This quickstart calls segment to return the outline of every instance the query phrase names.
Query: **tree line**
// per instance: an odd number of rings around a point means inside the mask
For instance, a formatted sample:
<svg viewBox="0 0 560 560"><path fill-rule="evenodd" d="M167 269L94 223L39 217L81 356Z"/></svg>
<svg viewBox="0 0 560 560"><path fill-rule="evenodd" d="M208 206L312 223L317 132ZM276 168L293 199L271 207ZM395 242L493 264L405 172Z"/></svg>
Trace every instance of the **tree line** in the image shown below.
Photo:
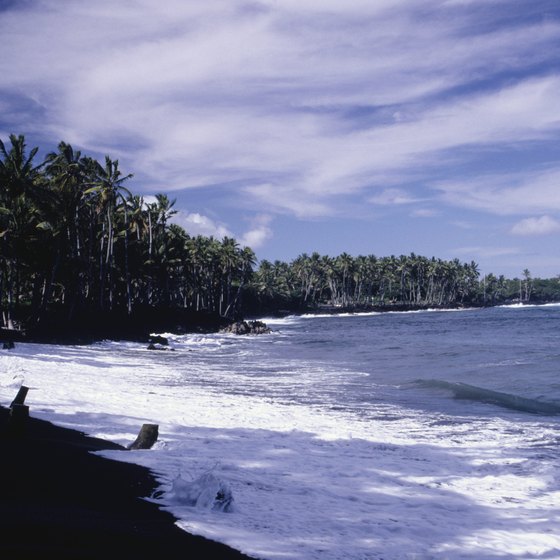
<svg viewBox="0 0 560 560"><path fill-rule="evenodd" d="M118 161L107 156L102 163L74 149L70 144L62 142L40 162L36 161L37 147L28 152L24 136L11 135L9 146L0 141L0 300L3 326L13 328L14 317L24 317L27 323L37 323L52 307L63 308L69 321L79 312L124 310L129 314L138 306L204 309L225 316L233 315L240 305L243 287L250 279L256 260L253 251L228 237L218 240L201 236L190 236L171 220L175 213L174 202L164 194L157 194L151 203L131 193L126 186L133 176L120 170Z"/></svg>
<svg viewBox="0 0 560 560"><path fill-rule="evenodd" d="M268 299L273 301L272 307L296 303L301 307L313 307L326 302L338 308L380 306L391 304L447 306L472 301L478 287L479 272L476 263L462 263L456 259L452 261L424 257L413 254L378 258L374 255L354 257L346 253L333 257L313 253L312 255L302 254L290 263L262 261L254 276L252 287L262 304Z"/></svg>
<svg viewBox="0 0 560 560"><path fill-rule="evenodd" d="M349 308L395 305L448 306L471 304L490 305L507 301L560 300L560 286L556 279L533 279L526 269L521 279L510 280L490 274L481 278L477 264L423 257L414 254L388 257L339 255L335 257L304 253L289 263L263 260L258 264L252 248L240 246L235 239L192 236L173 221L175 201L160 193L148 201L127 189L133 175L122 173L118 161L107 157L101 162L76 150L69 143L61 142L56 150L37 162L38 147L28 151L24 136L10 135L8 145L0 141L0 304L3 327L13 328L15 319L33 325L54 309L63 310L67 319L92 311L130 313L139 308L202 310L231 319L247 312L306 309L324 305Z"/></svg>
<svg viewBox="0 0 560 560"><path fill-rule="evenodd" d="M383 257L372 255L354 257L346 253L333 257L315 253L301 255L289 263L263 260L248 286L254 303L259 310L291 309L303 309L326 305L337 308L362 309L396 306L423 308L429 307L486 306L513 303L541 303L560 300L560 282L558 278L548 279L532 278L530 271L525 268L521 278L507 279L503 276L497 277L491 273L481 277L477 262L464 263L457 259L445 260L433 257L429 258L415 254Z"/></svg>

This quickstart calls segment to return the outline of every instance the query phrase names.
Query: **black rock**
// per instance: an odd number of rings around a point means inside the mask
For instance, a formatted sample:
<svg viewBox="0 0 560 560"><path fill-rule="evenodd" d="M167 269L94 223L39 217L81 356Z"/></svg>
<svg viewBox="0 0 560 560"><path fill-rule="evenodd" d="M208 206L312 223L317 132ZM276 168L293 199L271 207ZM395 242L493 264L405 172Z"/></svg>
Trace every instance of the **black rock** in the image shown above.
<svg viewBox="0 0 560 560"><path fill-rule="evenodd" d="M221 333L222 332L230 333L238 335L255 334L267 334L272 332L263 321L237 321L233 323L222 329Z"/></svg>

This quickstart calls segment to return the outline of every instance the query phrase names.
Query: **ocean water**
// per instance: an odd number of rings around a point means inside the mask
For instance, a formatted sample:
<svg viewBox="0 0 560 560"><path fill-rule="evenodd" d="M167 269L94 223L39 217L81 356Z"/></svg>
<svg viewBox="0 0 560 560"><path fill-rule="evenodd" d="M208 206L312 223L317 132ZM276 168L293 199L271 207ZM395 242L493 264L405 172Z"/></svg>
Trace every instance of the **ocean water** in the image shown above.
<svg viewBox="0 0 560 560"><path fill-rule="evenodd" d="M22 344L0 354L0 402L7 406L22 383L31 388L27 400L33 415L127 445L133 441L142 422L158 423L160 440L152 450L102 453L111 458L143 464L154 470L161 487L149 499L174 512L182 528L226 543L259 559L443 559L560 558L560 305L504 307L474 310L289 317L265 320L274 331L269 335L242 337L227 335L168 335L172 351L151 351L136 343L104 342L85 347Z"/></svg>

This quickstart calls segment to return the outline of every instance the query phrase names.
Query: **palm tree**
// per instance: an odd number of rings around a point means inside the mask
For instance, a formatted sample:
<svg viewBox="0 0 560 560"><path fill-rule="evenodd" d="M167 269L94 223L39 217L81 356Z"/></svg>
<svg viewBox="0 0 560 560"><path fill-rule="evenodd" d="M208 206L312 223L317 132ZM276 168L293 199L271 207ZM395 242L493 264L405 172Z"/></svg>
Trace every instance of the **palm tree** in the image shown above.
<svg viewBox="0 0 560 560"><path fill-rule="evenodd" d="M240 306L241 308L243 291L253 274L253 268L256 264L256 256L252 249L248 247L244 247L238 254L237 262L238 266L238 288L235 297L228 306L224 314L225 317L231 317L236 315Z"/></svg>
<svg viewBox="0 0 560 560"><path fill-rule="evenodd" d="M531 296L532 286L532 281L531 272L527 268L523 270L523 296L520 301L529 301Z"/></svg>
<svg viewBox="0 0 560 560"><path fill-rule="evenodd" d="M62 302L67 305L69 319L73 316L79 300L83 297L84 289L83 284L88 278L88 260L93 250L95 223L95 214L85 194L92 181L91 175L90 159L82 157L80 150L75 151L71 145L61 141L58 146L58 152L49 153L46 158L45 174L56 201L55 205L58 214L52 234L56 240L55 256L51 278L45 291L45 301L49 301L55 277L59 277L63 287Z"/></svg>
<svg viewBox="0 0 560 560"><path fill-rule="evenodd" d="M88 158L86 164L89 168L93 180L91 186L84 192L84 196L93 195L99 216L103 216L103 228L100 243L99 278L99 303L102 310L104 308L105 296L105 282L107 278L109 310L113 308L113 288L112 275L114 263L115 223L117 209L122 207L124 216L124 227L123 232L125 243L124 256L126 287L127 310L130 315L132 308L130 279L128 265L128 236L129 232L127 202L126 197L132 197L131 193L122 184L134 176L130 174L123 176L119 168L119 162L106 156L104 167L95 160Z"/></svg>
<svg viewBox="0 0 560 560"><path fill-rule="evenodd" d="M41 221L38 217L38 208L32 204L32 201L38 202L40 193L37 185L41 166L35 166L33 162L39 148L33 148L27 156L25 138L21 135L17 136L13 134L9 136L11 145L9 150L0 139L0 201L0 250L1 260L0 297L5 291L6 301L3 317L3 322L6 327L13 328L12 314L15 306L19 300L20 284L20 263L30 256L26 241Z"/></svg>
<svg viewBox="0 0 560 560"><path fill-rule="evenodd" d="M224 309L229 310L230 306L231 291L233 278L234 274L236 273L240 263L239 252L239 246L235 239L226 236L222 240L219 255L221 274L219 305L218 311L220 315L223 313Z"/></svg>

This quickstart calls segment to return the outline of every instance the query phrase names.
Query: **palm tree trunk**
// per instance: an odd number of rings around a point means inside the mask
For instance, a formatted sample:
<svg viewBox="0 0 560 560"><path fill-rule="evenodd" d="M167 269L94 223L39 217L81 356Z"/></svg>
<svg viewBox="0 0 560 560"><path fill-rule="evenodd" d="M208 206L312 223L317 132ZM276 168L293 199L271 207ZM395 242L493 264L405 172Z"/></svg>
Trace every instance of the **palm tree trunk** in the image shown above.
<svg viewBox="0 0 560 560"><path fill-rule="evenodd" d="M129 316L132 312L132 302L131 285L131 281L129 269L129 257L128 253L129 247L128 214L126 206L126 201L124 201L125 206L124 207L125 226L124 251L125 274L126 282L127 312Z"/></svg>

